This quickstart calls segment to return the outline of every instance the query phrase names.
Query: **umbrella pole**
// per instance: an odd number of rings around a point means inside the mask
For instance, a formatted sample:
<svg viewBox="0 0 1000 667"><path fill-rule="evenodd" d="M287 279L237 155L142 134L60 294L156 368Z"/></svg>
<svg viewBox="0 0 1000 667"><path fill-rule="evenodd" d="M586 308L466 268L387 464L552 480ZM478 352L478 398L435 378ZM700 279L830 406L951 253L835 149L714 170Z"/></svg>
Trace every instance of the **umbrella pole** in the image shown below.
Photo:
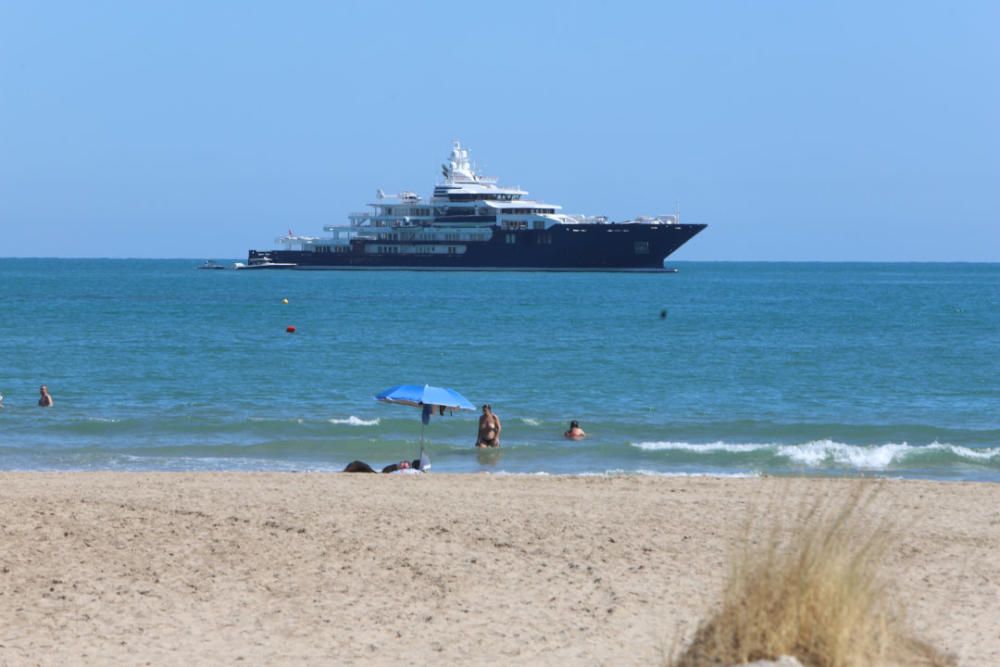
<svg viewBox="0 0 1000 667"><path fill-rule="evenodd" d="M421 421L421 428L420 451L420 457L422 460L424 453L424 433L425 425Z"/></svg>

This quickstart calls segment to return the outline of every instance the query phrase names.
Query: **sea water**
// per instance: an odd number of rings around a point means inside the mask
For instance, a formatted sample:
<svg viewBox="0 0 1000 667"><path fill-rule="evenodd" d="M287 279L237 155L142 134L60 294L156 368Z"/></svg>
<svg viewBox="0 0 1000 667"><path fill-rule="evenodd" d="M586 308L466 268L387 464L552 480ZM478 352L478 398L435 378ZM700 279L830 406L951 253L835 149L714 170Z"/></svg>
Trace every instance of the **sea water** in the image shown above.
<svg viewBox="0 0 1000 667"><path fill-rule="evenodd" d="M418 409L374 402L374 393L402 382L453 387L477 404L490 403L503 422L501 450L475 450L477 413L436 414L422 431L435 471L570 474L864 475L1000 481L1000 265L944 264L680 263L677 274L503 272L319 271L201 271L196 260L84 260L0 259L0 468L7 470L231 470L334 471L357 458L379 466L418 454L422 429ZM561 436L571 419L579 420L589 438L572 443ZM36 406L39 386L46 383L56 402L50 410Z"/></svg>

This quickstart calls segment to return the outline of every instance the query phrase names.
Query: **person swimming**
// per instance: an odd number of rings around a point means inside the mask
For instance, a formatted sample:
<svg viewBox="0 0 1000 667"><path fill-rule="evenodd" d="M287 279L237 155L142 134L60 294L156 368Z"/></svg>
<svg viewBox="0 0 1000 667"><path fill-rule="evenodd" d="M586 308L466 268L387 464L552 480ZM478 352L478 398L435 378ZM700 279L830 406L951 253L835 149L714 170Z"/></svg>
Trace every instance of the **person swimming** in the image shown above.
<svg viewBox="0 0 1000 667"><path fill-rule="evenodd" d="M493 413L491 405L485 403L482 407L482 414L479 420L478 433L476 447L490 447L495 448L500 446L500 435L502 428L499 418Z"/></svg>
<svg viewBox="0 0 1000 667"><path fill-rule="evenodd" d="M580 426L578 421L572 419L569 429L564 432L564 437L573 440L580 440L586 437L586 434Z"/></svg>
<svg viewBox="0 0 1000 667"><path fill-rule="evenodd" d="M40 397L38 403L39 407L52 407L54 403L52 397L49 393L46 385L42 385L40 388Z"/></svg>

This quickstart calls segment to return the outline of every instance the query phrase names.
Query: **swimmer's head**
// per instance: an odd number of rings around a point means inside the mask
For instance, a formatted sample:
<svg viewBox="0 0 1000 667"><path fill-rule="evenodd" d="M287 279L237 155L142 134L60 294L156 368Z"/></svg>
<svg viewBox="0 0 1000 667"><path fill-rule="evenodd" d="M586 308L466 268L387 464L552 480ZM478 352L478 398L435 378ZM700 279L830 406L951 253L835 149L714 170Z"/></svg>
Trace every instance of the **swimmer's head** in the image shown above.
<svg viewBox="0 0 1000 667"><path fill-rule="evenodd" d="M570 428L579 428L579 424L578 421L574 420L572 420L570 424Z"/></svg>

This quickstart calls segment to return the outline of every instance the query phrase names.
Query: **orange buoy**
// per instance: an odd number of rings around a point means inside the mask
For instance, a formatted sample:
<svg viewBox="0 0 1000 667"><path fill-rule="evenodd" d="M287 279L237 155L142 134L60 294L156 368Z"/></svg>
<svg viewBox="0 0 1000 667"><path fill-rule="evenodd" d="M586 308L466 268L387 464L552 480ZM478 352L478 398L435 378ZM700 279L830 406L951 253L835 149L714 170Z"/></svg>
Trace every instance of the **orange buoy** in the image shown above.
<svg viewBox="0 0 1000 667"><path fill-rule="evenodd" d="M291 325L286 327L286 332L289 333L295 333L296 331L296 327Z"/></svg>

